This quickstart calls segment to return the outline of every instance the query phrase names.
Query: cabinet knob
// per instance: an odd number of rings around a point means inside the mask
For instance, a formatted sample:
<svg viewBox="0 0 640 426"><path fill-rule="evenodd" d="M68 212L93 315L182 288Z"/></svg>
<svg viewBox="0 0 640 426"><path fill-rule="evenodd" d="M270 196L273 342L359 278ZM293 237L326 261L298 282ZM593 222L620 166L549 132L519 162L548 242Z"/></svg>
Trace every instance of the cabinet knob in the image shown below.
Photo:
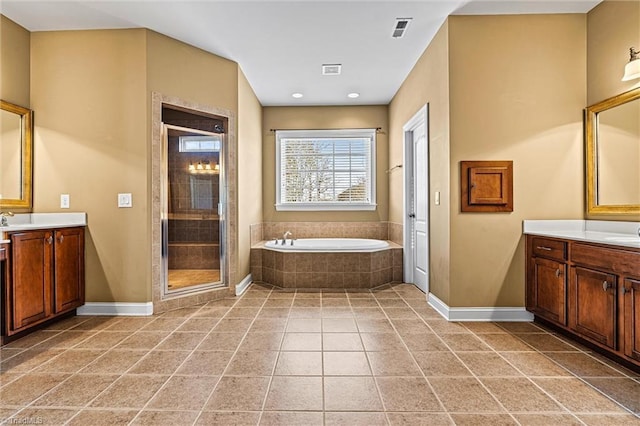
<svg viewBox="0 0 640 426"><path fill-rule="evenodd" d="M624 295L629 292L630 292L632 291L628 289L624 286L622 286L621 291L623 295Z"/></svg>
<svg viewBox="0 0 640 426"><path fill-rule="evenodd" d="M58 238L60 244L61 243L62 243L64 239L64 235L60 235L59 240Z"/></svg>
<svg viewBox="0 0 640 426"><path fill-rule="evenodd" d="M604 291L606 291L611 287L610 283L607 282L609 281L604 280L602 286Z"/></svg>
<svg viewBox="0 0 640 426"><path fill-rule="evenodd" d="M562 272L560 268L558 268L555 272L556 277L558 277L559 278L562 274Z"/></svg>
<svg viewBox="0 0 640 426"><path fill-rule="evenodd" d="M53 241L53 237L52 236L48 236L50 237L46 238L46 242L50 245L51 245Z"/></svg>

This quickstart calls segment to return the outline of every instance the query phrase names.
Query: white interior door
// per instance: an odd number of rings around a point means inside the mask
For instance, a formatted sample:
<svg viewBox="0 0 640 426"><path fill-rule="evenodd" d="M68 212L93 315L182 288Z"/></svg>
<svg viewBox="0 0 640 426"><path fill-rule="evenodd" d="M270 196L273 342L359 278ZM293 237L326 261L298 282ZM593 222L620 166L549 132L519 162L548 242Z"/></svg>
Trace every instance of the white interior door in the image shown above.
<svg viewBox="0 0 640 426"><path fill-rule="evenodd" d="M429 283L429 179L427 106L425 105L405 126L405 162L406 166L405 185L406 204L405 209L406 214L405 221L405 280L413 283L424 292L428 293Z"/></svg>

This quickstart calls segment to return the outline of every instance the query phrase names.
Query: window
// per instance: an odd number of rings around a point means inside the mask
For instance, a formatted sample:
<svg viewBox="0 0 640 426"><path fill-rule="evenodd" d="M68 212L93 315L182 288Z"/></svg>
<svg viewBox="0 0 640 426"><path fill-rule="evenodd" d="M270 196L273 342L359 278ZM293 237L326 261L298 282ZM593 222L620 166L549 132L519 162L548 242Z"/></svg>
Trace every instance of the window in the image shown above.
<svg viewBox="0 0 640 426"><path fill-rule="evenodd" d="M276 131L276 210L375 210L375 129L358 130L310 130Z"/></svg>
<svg viewBox="0 0 640 426"><path fill-rule="evenodd" d="M221 141L219 136L179 136L179 152L189 153L194 152L219 152L220 150Z"/></svg>

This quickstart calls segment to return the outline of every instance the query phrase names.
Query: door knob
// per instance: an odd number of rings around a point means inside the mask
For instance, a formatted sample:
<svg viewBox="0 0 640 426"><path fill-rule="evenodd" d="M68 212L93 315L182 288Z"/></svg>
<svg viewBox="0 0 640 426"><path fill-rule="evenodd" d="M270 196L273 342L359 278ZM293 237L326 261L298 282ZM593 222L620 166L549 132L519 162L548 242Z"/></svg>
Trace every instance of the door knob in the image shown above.
<svg viewBox="0 0 640 426"><path fill-rule="evenodd" d="M417 216L413 213L411 213L410 215L409 213L409 218L414 218Z"/></svg>

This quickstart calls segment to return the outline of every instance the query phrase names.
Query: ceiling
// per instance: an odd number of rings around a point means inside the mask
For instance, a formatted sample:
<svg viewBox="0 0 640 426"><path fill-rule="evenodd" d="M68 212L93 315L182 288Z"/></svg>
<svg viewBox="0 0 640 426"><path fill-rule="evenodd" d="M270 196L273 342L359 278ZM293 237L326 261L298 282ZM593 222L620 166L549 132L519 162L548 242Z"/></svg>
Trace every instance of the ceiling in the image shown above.
<svg viewBox="0 0 640 426"><path fill-rule="evenodd" d="M284 105L335 105L388 104L447 16L453 14L585 13L601 0L531 0L477 0L363 1L357 0L333 1L291 0L287 1L201 0L86 0L72 1L50 0L0 0L0 13L31 31L132 28L145 27L239 63L263 106ZM391 37L397 18L412 18L403 38L395 39ZM337 76L322 76L322 64L342 64L342 73ZM359 93L360 97L353 99L346 97L351 92ZM291 95L296 92L304 94L302 98L294 99Z"/></svg>

